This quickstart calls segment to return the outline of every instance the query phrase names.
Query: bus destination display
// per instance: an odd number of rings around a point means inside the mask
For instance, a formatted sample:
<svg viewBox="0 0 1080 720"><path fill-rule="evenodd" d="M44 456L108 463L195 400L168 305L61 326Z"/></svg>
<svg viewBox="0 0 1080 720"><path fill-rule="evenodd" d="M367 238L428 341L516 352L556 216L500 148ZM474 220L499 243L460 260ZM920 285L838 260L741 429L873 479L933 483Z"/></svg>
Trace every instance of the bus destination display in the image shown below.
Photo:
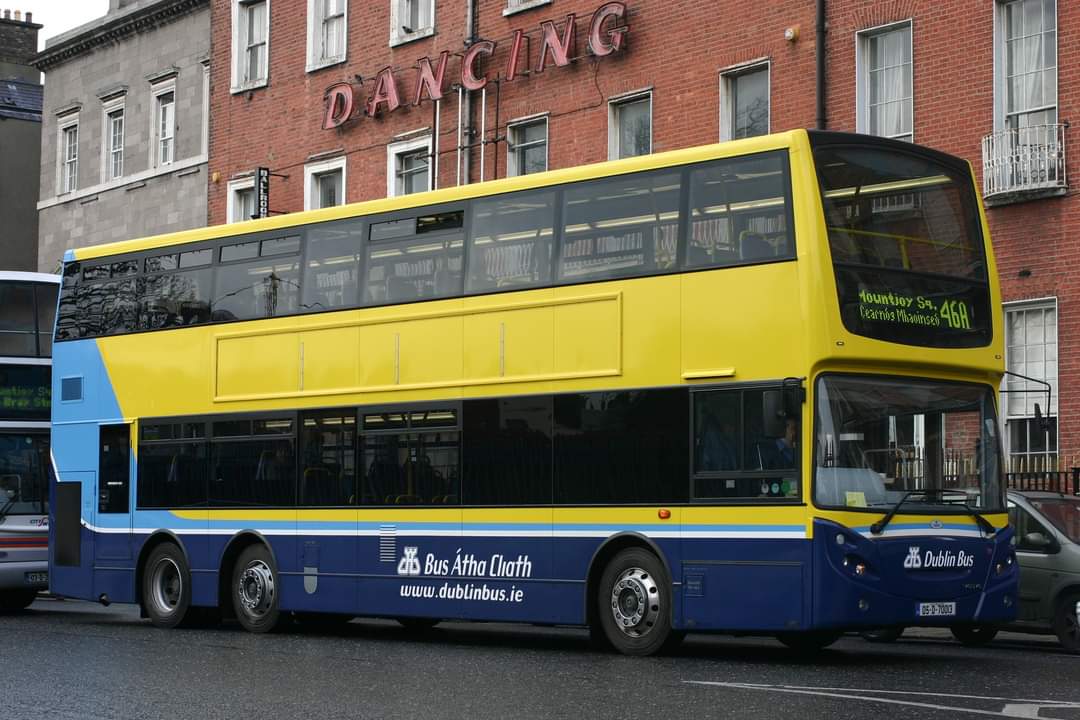
<svg viewBox="0 0 1080 720"><path fill-rule="evenodd" d="M0 368L0 419L49 419L50 403L51 395L49 366L10 366Z"/></svg>

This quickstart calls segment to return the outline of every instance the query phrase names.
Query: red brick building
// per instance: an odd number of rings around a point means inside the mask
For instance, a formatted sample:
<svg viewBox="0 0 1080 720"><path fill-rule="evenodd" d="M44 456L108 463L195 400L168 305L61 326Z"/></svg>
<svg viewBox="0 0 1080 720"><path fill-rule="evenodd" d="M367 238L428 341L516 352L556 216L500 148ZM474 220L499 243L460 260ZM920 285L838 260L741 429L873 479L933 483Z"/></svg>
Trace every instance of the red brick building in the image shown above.
<svg viewBox="0 0 1080 720"><path fill-rule="evenodd" d="M1069 464L1080 449L1080 394L1073 379L1080 377L1080 281L1070 265L1080 259L1080 244L1069 231L1080 226L1080 206L1068 184L1076 149L1067 121L1080 106L1080 45L1070 41L1080 29L1080 4L1054 0L821 0L699 3L577 0L213 0L208 215L211 224L243 219L254 213L253 172L257 166L271 169L270 211L288 212L424 189L697 145L749 134L817 126L905 138L970 159L983 186L1005 294L1009 369L1052 381L1060 426L1042 433L1032 419L1037 395L1007 395L1008 449L1016 462ZM817 102L818 11L825 15L823 108ZM442 90L438 109L430 98ZM441 86L436 79L446 57Z"/></svg>

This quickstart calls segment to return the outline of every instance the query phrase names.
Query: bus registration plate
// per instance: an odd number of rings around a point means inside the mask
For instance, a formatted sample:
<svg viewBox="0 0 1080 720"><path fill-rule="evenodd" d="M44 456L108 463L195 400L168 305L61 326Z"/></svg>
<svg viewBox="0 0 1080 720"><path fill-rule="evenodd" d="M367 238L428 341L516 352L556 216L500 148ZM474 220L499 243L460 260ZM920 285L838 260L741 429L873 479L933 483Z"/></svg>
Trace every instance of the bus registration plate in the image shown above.
<svg viewBox="0 0 1080 720"><path fill-rule="evenodd" d="M921 617L947 617L956 615L956 602L938 602L936 603L918 603L917 615Z"/></svg>
<svg viewBox="0 0 1080 720"><path fill-rule="evenodd" d="M27 584L42 584L48 582L48 572L26 572L24 576L24 582Z"/></svg>

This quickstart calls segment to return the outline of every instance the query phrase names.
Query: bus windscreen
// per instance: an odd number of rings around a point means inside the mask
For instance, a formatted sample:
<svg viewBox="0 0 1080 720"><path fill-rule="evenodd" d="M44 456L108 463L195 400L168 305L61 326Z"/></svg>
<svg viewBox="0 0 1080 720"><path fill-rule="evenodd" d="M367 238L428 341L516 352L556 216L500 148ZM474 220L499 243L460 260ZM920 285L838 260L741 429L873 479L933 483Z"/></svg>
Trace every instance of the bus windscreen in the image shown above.
<svg viewBox="0 0 1080 720"><path fill-rule="evenodd" d="M985 251L970 171L925 155L884 146L820 144L814 152L844 327L855 334L899 343L932 347L979 347L990 343L992 325Z"/></svg>

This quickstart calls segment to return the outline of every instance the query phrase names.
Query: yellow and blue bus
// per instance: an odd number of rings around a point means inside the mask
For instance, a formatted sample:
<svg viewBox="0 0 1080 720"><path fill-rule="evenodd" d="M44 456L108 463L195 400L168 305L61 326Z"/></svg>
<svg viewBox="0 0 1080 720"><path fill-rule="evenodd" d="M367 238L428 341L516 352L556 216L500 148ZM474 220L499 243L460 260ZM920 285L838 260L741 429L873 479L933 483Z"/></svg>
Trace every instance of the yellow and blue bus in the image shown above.
<svg viewBox="0 0 1080 720"><path fill-rule="evenodd" d="M1004 504L995 394L1004 371L999 292L986 224L968 163L910 144L854 135L793 132L71 251L65 259L54 350L53 445L58 474L53 507L51 591L78 598L137 603L156 626L172 626L212 608L258 632L313 613L394 618L414 628L452 619L580 625L624 653L648 654L669 646L689 630L773 634L791 646L824 647L846 629L936 624L972 630L1013 617L1017 580Z"/></svg>

